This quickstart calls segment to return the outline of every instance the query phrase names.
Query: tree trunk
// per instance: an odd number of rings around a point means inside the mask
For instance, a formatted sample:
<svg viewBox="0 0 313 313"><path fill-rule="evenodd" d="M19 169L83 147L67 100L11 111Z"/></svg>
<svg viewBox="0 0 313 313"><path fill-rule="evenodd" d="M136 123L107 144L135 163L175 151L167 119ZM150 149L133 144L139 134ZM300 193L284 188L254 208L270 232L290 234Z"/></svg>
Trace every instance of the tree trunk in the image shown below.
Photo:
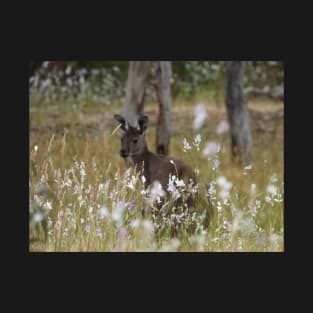
<svg viewBox="0 0 313 313"><path fill-rule="evenodd" d="M129 67L126 88L126 97L123 110L123 114L128 123L136 128L138 121L138 117L142 112L144 104L145 91L145 87L150 66L152 65L156 66L156 86L157 97L159 104L159 110L156 134L156 152L160 154L168 154L169 150L170 130L171 97L170 89L171 67L171 63L168 61L155 61L151 62L147 61L129 61Z"/></svg>
<svg viewBox="0 0 313 313"><path fill-rule="evenodd" d="M148 74L149 68L151 61L130 61L129 64L128 75L126 87L126 98L124 104L123 115L129 124L136 127L138 123L138 117L141 113L143 106L145 90L145 86Z"/></svg>
<svg viewBox="0 0 313 313"><path fill-rule="evenodd" d="M159 112L157 125L156 140L156 149L157 153L167 155L169 152L170 130L171 106L170 77L171 79L171 63L168 61L160 61L157 65L157 96L159 104Z"/></svg>
<svg viewBox="0 0 313 313"><path fill-rule="evenodd" d="M228 61L226 68L226 106L230 125L231 137L231 151L233 160L237 160L245 163L249 163L249 151L252 146L252 138L250 126L249 111L248 111L244 95L243 88L244 69L245 63L242 61Z"/></svg>

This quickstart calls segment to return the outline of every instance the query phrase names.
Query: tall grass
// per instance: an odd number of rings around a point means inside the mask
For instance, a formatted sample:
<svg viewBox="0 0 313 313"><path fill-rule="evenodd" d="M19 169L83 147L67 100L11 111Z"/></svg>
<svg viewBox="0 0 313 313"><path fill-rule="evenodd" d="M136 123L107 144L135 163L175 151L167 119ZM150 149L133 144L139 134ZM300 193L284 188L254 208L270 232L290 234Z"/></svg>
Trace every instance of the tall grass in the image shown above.
<svg viewBox="0 0 313 313"><path fill-rule="evenodd" d="M142 185L142 178L132 170L127 170L124 162L119 156L120 143L118 134L111 135L114 128L113 114L120 111L119 107L111 107L104 109L92 107L79 111L65 109L61 107L38 108L30 113L30 148L29 193L30 212L29 229L30 251L284 251L283 154L282 129L278 127L274 136L254 131L254 152L250 167L231 164L228 132L218 134L214 131L219 121L225 118L225 111L213 105L207 107L209 114L205 125L197 131L192 131L193 106L180 106L173 104L175 120L171 137L170 154L183 160L196 170L202 197L196 204L197 212L188 214L179 206L167 214L158 214L149 204L149 199ZM147 134L148 147L154 151L155 123L155 104L145 107L152 122ZM204 199L209 197L215 213L208 228L204 226L204 219L210 205ZM205 150L208 141L219 144L219 151ZM184 143L188 142L190 149L184 149ZM142 215L144 208L150 214ZM173 230L176 226L177 230L173 237Z"/></svg>

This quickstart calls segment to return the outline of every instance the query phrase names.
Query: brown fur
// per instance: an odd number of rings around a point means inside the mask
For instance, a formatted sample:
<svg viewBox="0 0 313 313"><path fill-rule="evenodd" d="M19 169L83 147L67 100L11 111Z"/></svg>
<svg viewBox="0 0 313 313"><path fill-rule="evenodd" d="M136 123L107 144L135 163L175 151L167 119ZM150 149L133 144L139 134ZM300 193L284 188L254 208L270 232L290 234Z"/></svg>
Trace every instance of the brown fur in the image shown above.
<svg viewBox="0 0 313 313"><path fill-rule="evenodd" d="M159 181L166 193L168 200L169 192L167 191L170 174L184 180L186 184L190 184L190 179L192 179L194 185L196 182L196 178L193 170L182 161L176 158L152 153L147 146L145 136L145 131L147 127L148 119L147 117L140 118L138 122L139 126L138 128L128 126L123 118L116 114L115 117L121 124L121 128L124 132L121 139L121 146L122 144L121 155L125 158L130 157L134 166L137 168L146 179L145 184L145 188L147 188L155 181ZM193 200L190 196L186 201L189 208L193 206Z"/></svg>

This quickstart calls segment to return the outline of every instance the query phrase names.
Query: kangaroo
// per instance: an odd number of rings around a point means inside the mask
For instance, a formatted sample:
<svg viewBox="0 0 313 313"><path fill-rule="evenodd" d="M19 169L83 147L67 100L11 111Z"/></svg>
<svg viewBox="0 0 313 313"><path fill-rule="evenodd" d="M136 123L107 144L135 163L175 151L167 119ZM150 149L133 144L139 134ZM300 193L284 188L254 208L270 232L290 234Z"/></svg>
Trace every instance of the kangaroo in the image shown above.
<svg viewBox="0 0 313 313"><path fill-rule="evenodd" d="M192 184L196 185L196 178L193 170L182 161L176 158L163 155L158 155L149 151L146 141L145 135L148 127L148 116L140 116L138 119L138 128L129 125L121 115L115 114L114 118L119 122L121 130L123 131L121 139L121 147L120 154L122 158L131 158L133 166L138 170L140 170L145 179L144 185L145 189L152 185L156 180L160 183L166 195L167 200L170 194L168 190L169 176L174 175L180 179L184 179L188 184L192 179ZM193 198L190 195L185 202L191 211L194 204Z"/></svg>

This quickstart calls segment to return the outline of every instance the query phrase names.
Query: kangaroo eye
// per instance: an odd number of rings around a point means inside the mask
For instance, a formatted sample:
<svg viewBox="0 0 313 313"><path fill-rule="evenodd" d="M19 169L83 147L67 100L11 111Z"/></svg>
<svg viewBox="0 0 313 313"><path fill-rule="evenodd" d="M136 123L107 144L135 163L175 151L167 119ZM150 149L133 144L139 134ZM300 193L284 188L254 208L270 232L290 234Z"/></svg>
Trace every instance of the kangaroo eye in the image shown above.
<svg viewBox="0 0 313 313"><path fill-rule="evenodd" d="M135 144L139 141L136 139L134 139L133 142Z"/></svg>

